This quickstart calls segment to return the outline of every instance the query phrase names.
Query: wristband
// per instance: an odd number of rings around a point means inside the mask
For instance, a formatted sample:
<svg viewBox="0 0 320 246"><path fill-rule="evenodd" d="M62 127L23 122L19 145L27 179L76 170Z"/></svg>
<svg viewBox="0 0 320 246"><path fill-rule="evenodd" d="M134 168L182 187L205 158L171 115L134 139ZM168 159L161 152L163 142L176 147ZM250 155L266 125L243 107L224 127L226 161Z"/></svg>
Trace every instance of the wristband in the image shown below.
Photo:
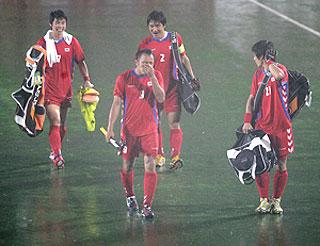
<svg viewBox="0 0 320 246"><path fill-rule="evenodd" d="M90 79L89 75L87 75L83 77L84 81L90 81Z"/></svg>
<svg viewBox="0 0 320 246"><path fill-rule="evenodd" d="M245 113L244 118L244 123L251 123L252 118L252 114L250 113Z"/></svg>

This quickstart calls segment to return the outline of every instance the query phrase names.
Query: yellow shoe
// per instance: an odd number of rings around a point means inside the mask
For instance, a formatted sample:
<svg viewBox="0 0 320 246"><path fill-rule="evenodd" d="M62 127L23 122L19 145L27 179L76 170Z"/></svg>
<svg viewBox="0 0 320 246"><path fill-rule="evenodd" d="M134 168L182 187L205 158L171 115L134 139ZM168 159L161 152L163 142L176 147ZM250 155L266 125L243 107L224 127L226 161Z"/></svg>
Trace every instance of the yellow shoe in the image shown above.
<svg viewBox="0 0 320 246"><path fill-rule="evenodd" d="M262 214L269 213L271 208L271 204L269 203L268 198L260 198L260 203L258 207L257 207L255 211L258 213Z"/></svg>
<svg viewBox="0 0 320 246"><path fill-rule="evenodd" d="M162 155L158 154L155 159L155 162L157 167L161 167L164 166L165 162L165 157Z"/></svg>
<svg viewBox="0 0 320 246"><path fill-rule="evenodd" d="M283 214L283 210L280 205L281 199L282 198L272 198L271 205L271 213L276 214Z"/></svg>
<svg viewBox="0 0 320 246"><path fill-rule="evenodd" d="M183 167L183 160L179 158L181 157L178 155L176 156L174 156L171 160L169 165L169 169L171 169L175 170Z"/></svg>

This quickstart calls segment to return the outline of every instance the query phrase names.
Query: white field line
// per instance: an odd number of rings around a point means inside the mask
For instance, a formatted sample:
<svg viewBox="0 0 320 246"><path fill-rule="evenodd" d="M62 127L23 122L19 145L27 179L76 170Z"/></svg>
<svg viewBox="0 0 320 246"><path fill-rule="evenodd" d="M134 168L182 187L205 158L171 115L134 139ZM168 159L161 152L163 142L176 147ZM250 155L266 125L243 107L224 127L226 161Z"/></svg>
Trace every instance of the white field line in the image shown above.
<svg viewBox="0 0 320 246"><path fill-rule="evenodd" d="M317 31L295 20L273 9L255 0L248 0L248 1L253 3L276 15L293 24L315 35L320 38L320 32Z"/></svg>

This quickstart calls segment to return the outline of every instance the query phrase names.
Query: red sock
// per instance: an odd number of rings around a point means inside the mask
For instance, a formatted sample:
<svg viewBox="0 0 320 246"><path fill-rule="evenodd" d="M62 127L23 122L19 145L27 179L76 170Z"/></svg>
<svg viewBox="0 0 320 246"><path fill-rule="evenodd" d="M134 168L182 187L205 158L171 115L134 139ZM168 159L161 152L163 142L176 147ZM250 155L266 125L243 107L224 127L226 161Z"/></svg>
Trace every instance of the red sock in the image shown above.
<svg viewBox="0 0 320 246"><path fill-rule="evenodd" d="M181 128L177 129L171 129L170 132L170 141L171 157L176 157L174 156L180 155L181 150L182 146L183 137L183 133Z"/></svg>
<svg viewBox="0 0 320 246"><path fill-rule="evenodd" d="M269 189L270 177L269 172L264 172L262 175L256 176L256 183L260 197L261 198L268 198L269 193Z"/></svg>
<svg viewBox="0 0 320 246"><path fill-rule="evenodd" d="M65 126L60 126L60 132L61 144L63 140L65 135L66 135L67 129L67 127Z"/></svg>
<svg viewBox="0 0 320 246"><path fill-rule="evenodd" d="M158 150L158 154L162 155L163 157L164 155L163 140L163 134L161 129L159 126L158 131L158 145L159 143L158 147L159 146Z"/></svg>
<svg viewBox="0 0 320 246"><path fill-rule="evenodd" d="M144 200L143 205L147 205L151 207L154 196L156 190L157 182L157 172L145 172L144 177Z"/></svg>
<svg viewBox="0 0 320 246"><path fill-rule="evenodd" d="M60 126L58 126L52 125L54 126L50 126L49 136L49 140L51 148L55 155L59 154L61 151L61 143L60 130Z"/></svg>
<svg viewBox="0 0 320 246"><path fill-rule="evenodd" d="M134 171L132 170L128 172L123 172L125 171L121 170L120 174L124 190L125 190L126 197L134 196L133 185L134 187Z"/></svg>
<svg viewBox="0 0 320 246"><path fill-rule="evenodd" d="M274 176L273 187L273 197L276 198L280 198L282 195L286 186L288 178L288 174L287 170L281 172L278 170L277 169Z"/></svg>

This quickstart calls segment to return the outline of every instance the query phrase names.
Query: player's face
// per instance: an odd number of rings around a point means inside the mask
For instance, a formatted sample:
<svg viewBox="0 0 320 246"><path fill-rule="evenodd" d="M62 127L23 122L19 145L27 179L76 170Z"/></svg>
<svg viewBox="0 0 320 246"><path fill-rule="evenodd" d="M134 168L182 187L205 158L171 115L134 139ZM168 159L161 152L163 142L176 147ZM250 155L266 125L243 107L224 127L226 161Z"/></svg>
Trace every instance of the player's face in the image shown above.
<svg viewBox="0 0 320 246"><path fill-rule="evenodd" d="M64 33L62 32L66 30L66 24L67 24L65 19L63 18L55 19L57 18L55 18L51 25L51 28L55 36L56 35L61 35Z"/></svg>
<svg viewBox="0 0 320 246"><path fill-rule="evenodd" d="M154 63L154 59L153 55L142 54L138 60L136 60L136 69L139 75L140 74L144 74L145 72L145 68L146 66L153 67Z"/></svg>
<svg viewBox="0 0 320 246"><path fill-rule="evenodd" d="M253 58L255 63L257 67L262 67L263 59L262 55L261 58L259 58L256 56L257 55L253 53L254 58L253 56Z"/></svg>
<svg viewBox="0 0 320 246"><path fill-rule="evenodd" d="M150 32L153 37L160 39L164 37L165 33L165 25L161 24L163 23L152 21L154 20L151 20L148 25L149 32Z"/></svg>

